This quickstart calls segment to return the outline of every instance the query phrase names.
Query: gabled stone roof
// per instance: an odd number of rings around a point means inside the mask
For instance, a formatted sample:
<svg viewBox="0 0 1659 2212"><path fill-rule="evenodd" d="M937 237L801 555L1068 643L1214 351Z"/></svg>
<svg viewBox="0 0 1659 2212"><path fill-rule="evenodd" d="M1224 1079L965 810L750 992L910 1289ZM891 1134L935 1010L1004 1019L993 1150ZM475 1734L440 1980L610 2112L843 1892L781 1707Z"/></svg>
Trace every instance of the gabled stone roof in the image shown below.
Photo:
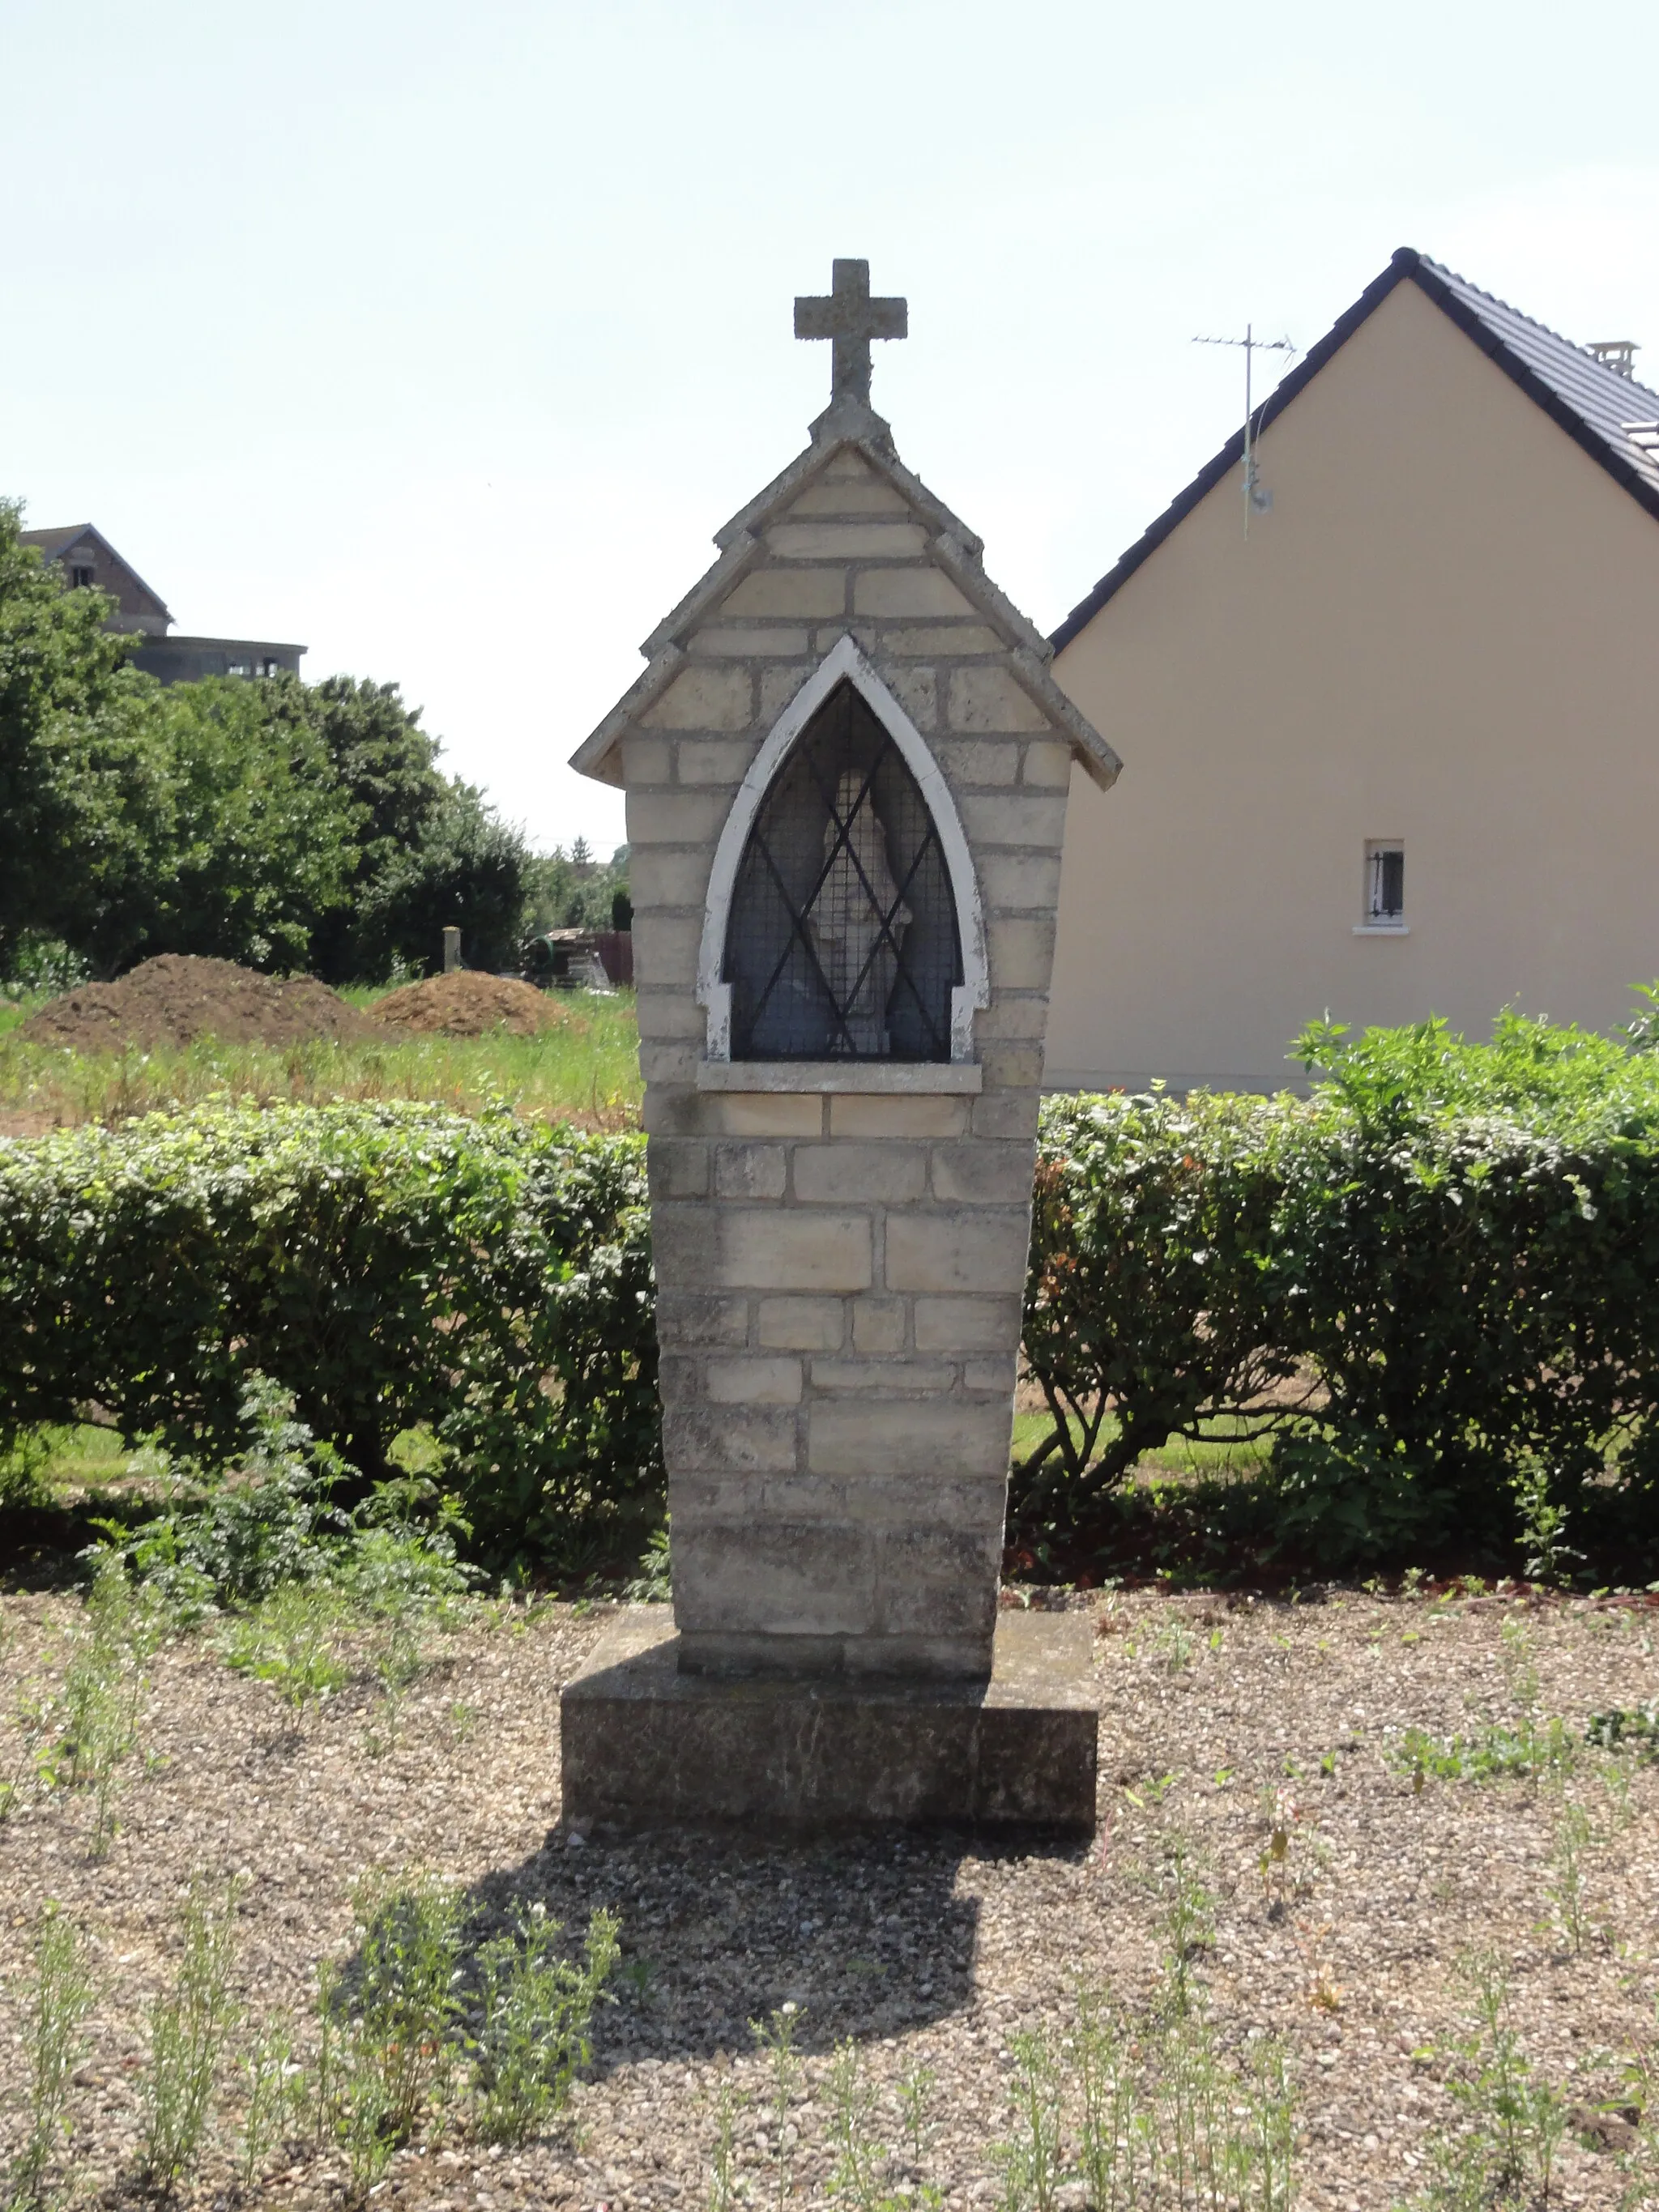
<svg viewBox="0 0 1659 2212"><path fill-rule="evenodd" d="M650 665L571 758L571 767L599 781L622 781L617 748L625 729L649 710L684 666L688 637L709 620L750 571L773 557L764 533L784 519L839 455L854 453L894 492L924 536L923 557L946 576L1007 651L1009 673L1069 744L1087 773L1103 787L1121 771L1119 757L1054 682L1048 667L1054 649L1040 632L985 573L981 562L981 542L896 456L886 423L866 407L835 405L814 423L812 443L714 536L720 556L696 586L650 635L641 647Z"/></svg>

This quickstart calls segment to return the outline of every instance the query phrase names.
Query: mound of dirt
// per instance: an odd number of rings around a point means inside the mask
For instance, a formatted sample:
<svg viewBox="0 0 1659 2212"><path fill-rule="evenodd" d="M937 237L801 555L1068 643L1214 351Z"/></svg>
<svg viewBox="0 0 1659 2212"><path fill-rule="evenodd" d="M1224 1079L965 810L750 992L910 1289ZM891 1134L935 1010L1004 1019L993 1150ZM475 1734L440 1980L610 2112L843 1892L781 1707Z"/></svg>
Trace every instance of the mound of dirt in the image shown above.
<svg viewBox="0 0 1659 2212"><path fill-rule="evenodd" d="M563 1009L546 995L523 981L462 970L438 975L391 993L374 1005L371 1018L386 1027L404 1031L460 1037L479 1036L502 1027L514 1035L530 1036L558 1025L564 1018Z"/></svg>
<svg viewBox="0 0 1659 2212"><path fill-rule="evenodd" d="M363 1042L376 1034L365 1018L318 979L305 975L281 981L220 959L165 954L144 962L113 983L87 985L48 1003L11 1034L32 1043L87 1051L178 1048L209 1036L225 1042L283 1046L319 1037Z"/></svg>

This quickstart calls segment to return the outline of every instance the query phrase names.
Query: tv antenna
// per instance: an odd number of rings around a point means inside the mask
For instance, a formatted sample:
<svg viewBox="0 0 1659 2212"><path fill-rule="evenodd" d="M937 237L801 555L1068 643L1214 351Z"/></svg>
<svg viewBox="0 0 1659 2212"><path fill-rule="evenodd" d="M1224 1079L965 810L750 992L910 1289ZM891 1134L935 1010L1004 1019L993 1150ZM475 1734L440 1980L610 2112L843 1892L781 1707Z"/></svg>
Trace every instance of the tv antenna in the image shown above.
<svg viewBox="0 0 1659 2212"><path fill-rule="evenodd" d="M1255 459L1255 441L1259 425L1255 422L1253 404L1253 357L1255 351L1282 352L1294 356L1297 349L1286 336L1273 341L1255 339L1252 324L1247 324L1244 337L1200 336L1193 343L1242 349L1244 356L1246 407L1243 434L1244 533L1248 540L1251 514L1264 514L1272 511L1273 493L1259 484Z"/></svg>

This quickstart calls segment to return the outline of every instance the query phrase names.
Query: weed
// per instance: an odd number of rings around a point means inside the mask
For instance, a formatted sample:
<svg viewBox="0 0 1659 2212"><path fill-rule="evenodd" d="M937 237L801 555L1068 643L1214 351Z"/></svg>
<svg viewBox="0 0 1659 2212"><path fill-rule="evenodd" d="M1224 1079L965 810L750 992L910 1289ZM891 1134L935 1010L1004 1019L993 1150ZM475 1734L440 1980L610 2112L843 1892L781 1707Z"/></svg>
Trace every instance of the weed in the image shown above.
<svg viewBox="0 0 1659 2212"><path fill-rule="evenodd" d="M1295 1831L1301 1817L1299 1808L1288 1791L1277 1790L1268 1802L1267 1840L1257 1863L1271 1916L1281 1914L1290 1894L1299 1884L1291 1864Z"/></svg>
<svg viewBox="0 0 1659 2212"><path fill-rule="evenodd" d="M1602 1766L1600 1779L1609 1802L1613 1829L1620 1832L1633 1820L1635 1809L1632 1798L1632 1776L1628 1763L1616 1756L1608 1759Z"/></svg>
<svg viewBox="0 0 1659 2212"><path fill-rule="evenodd" d="M901 2078L898 2094L907 2142L914 2164L921 2166L933 2134L927 2116L936 2077L933 2069L917 2063Z"/></svg>
<svg viewBox="0 0 1659 2212"><path fill-rule="evenodd" d="M790 2109L801 2079L803 2065L793 2045L800 2018L799 2008L793 2001L774 2010L767 2021L750 2021L750 2033L770 2061L772 2077L771 2110L778 2204L782 2207L790 2192L793 2149L797 2134L790 2117Z"/></svg>
<svg viewBox="0 0 1659 2212"><path fill-rule="evenodd" d="M1255 2186L1241 2193L1241 2201L1260 2212L1289 2212L1292 2203L1295 2134L1295 2099L1285 2047L1277 2039L1263 2038L1255 2044L1252 2056L1252 2079L1246 2106L1249 2158L1247 2171Z"/></svg>
<svg viewBox="0 0 1659 2212"><path fill-rule="evenodd" d="M459 1897L452 1886L425 1877L392 1885L374 1875L357 1884L352 1900L363 1931L356 1982L347 1998L349 2029L340 2040L348 2134L401 2141L429 2104L443 2102L453 2059L451 2032L458 2014Z"/></svg>
<svg viewBox="0 0 1659 2212"><path fill-rule="evenodd" d="M224 1644L224 1656L232 1668L271 1686L288 1710L297 1729L308 1706L339 1690L349 1678L349 1670L339 1657L332 1641L339 1623L339 1601L335 1593L322 1585L295 1583L283 1585L255 1607L234 1620Z"/></svg>
<svg viewBox="0 0 1659 2212"><path fill-rule="evenodd" d="M52 1763L49 1747L55 1739L60 1717L56 1702L50 1697L23 1692L9 1717L19 1735L9 1772L0 1778L0 1825L11 1817L26 1798L31 1779L46 1781Z"/></svg>
<svg viewBox="0 0 1659 2212"><path fill-rule="evenodd" d="M167 2191L196 2163L211 2114L223 2053L240 2015L231 1986L240 1886L234 1881L216 1895L200 1877L192 1881L183 1915L183 1947L174 1991L152 2006L149 2014L149 2064L142 2087L145 2117L142 2166L151 2184Z"/></svg>
<svg viewBox="0 0 1659 2212"><path fill-rule="evenodd" d="M1650 2212L1659 2204L1659 2129L1654 2123L1659 2117L1659 2041L1640 2047L1629 2055L1625 2068L1625 2087L1636 2111L1638 2122L1633 2145L1620 2157L1626 2185L1620 2202L1624 2212Z"/></svg>
<svg viewBox="0 0 1659 2212"><path fill-rule="evenodd" d="M67 2104L71 2077L88 2046L82 2026L94 2002L94 1990L82 1943L74 1926L56 1904L48 1904L42 1916L33 1946L34 1978L23 2009L23 2039L28 2067L27 2139L11 2169L9 2202L21 2207L45 2202L46 2176L56 2151L71 2135Z"/></svg>
<svg viewBox="0 0 1659 2212"><path fill-rule="evenodd" d="M1547 2201L1557 2154L1566 2129L1567 2108L1560 2092L1536 2075L1509 2020L1507 1979L1497 1954L1477 1951L1465 1955L1461 1972L1474 2013L1473 2031L1452 2046L1446 2087L1465 2113L1465 2129L1431 2142L1431 2185L1419 2202L1427 2212L1462 2212L1505 2201L1506 2193L1526 2187Z"/></svg>
<svg viewBox="0 0 1659 2212"><path fill-rule="evenodd" d="M1644 1760L1659 1760L1659 1700L1635 1708L1613 1708L1591 1716L1585 1731L1585 1741L1601 1749L1632 1751Z"/></svg>
<svg viewBox="0 0 1659 2212"><path fill-rule="evenodd" d="M1565 1799L1555 1826L1551 1855L1554 1875L1546 1887L1554 1905L1559 1928L1576 1956L1582 1954L1588 1927L1584 1859L1595 1839L1591 1821L1583 1807Z"/></svg>
<svg viewBox="0 0 1659 2212"><path fill-rule="evenodd" d="M244 2115L236 2165L242 2190L250 2191L258 2179L274 2145L282 2138L295 2075L292 2069L292 2034L287 2021L280 2020L264 2026L241 2056L240 2067L244 2085Z"/></svg>
<svg viewBox="0 0 1659 2212"><path fill-rule="evenodd" d="M1124 1784L1124 1796L1139 1809L1158 1806L1176 1782L1177 1777L1174 1771L1168 1771L1160 1776L1148 1776L1142 1778L1139 1791Z"/></svg>
<svg viewBox="0 0 1659 2212"><path fill-rule="evenodd" d="M864 2075L857 2045L849 2038L836 2045L830 2069L831 2137L838 2157L830 2185L831 2195L848 2200L859 2212L886 2212L886 2201L878 2187L878 2172L886 2161L887 2150L873 2140L869 2130L875 2104L874 2094Z"/></svg>
<svg viewBox="0 0 1659 2212"><path fill-rule="evenodd" d="M0 1103L27 1105L64 1126L170 1109L224 1096L256 1102L420 1099L472 1114L505 1093L526 1116L610 1127L626 1127L636 1120L640 1083L633 997L629 992L602 995L583 992L560 998L558 1026L521 1039L499 1030L478 1039L387 1035L367 1042L316 1040L297 1048L204 1038L187 1046L124 1054L76 1054L9 1041L0 1065Z"/></svg>
<svg viewBox="0 0 1659 2212"><path fill-rule="evenodd" d="M1146 2200L1146 2186L1156 2159L1156 2130L1140 2101L1139 2087L1128 2037L1121 2031L1104 1994L1090 1984L1078 1990L1076 2048L1081 2108L1079 2151L1080 2172L1094 2212L1133 2212Z"/></svg>
<svg viewBox="0 0 1659 2212"><path fill-rule="evenodd" d="M1328 1961L1322 1960L1316 1962L1313 1976L1308 1990L1309 2001L1316 2009L1328 2015L1334 2015L1340 2011L1346 1995L1346 1988L1335 1982Z"/></svg>
<svg viewBox="0 0 1659 2212"><path fill-rule="evenodd" d="M638 1564L638 1574L624 1585L623 1595L633 1602L669 1602L672 1597L671 1530L667 1519L653 1532Z"/></svg>
<svg viewBox="0 0 1659 2212"><path fill-rule="evenodd" d="M1389 1763L1397 1771L1411 1774L1415 1793L1420 1794L1426 1778L1472 1780L1480 1783L1504 1778L1535 1778L1569 1772L1577 1762L1578 1746L1563 1720L1553 1716L1540 1724L1526 1717L1514 1726L1491 1723L1474 1736L1436 1740L1417 1727L1408 1729L1385 1749Z"/></svg>
<svg viewBox="0 0 1659 2212"><path fill-rule="evenodd" d="M996 2146L994 2154L1004 2175L1004 2205L1009 2212L1054 2212L1065 2175L1061 2106L1062 2087L1059 2069L1048 2038L1040 2032L1016 2034L1010 2041L1016 2071L1009 2092L1015 2115L1015 2130L1010 2139Z"/></svg>
<svg viewBox="0 0 1659 2212"><path fill-rule="evenodd" d="M1170 1831L1164 1838L1162 1862L1154 1878L1160 1897L1159 1927L1164 1941L1164 1968L1168 2003L1175 2016L1184 2016L1191 2008L1193 1995L1192 1975L1195 1960L1213 1942L1213 1899L1195 1867L1191 1844L1179 1829Z"/></svg>
<svg viewBox="0 0 1659 2212"><path fill-rule="evenodd" d="M1154 1648L1169 1670L1173 1673L1182 1671L1192 1663L1197 1639L1191 1630L1176 1619L1166 1622L1159 1631L1155 1640Z"/></svg>
<svg viewBox="0 0 1659 2212"><path fill-rule="evenodd" d="M155 1612L134 1593L118 1561L106 1552L94 1554L94 1580L73 1642L62 1692L51 1714L47 1732L52 1739L38 1756L37 1769L46 1787L93 1788L95 1815L88 1849L94 1859L106 1855L116 1831L115 1803L124 1766L137 1747L139 1720L148 1685L145 1665L159 1638L160 1622Z"/></svg>
<svg viewBox="0 0 1659 2212"><path fill-rule="evenodd" d="M1051 2212L1081 2200L1094 2212L1290 2212L1296 2102L1280 2046L1258 2038L1241 2062L1222 2052L1200 2002L1178 2014L1165 2003L1140 2014L1119 2013L1104 1990L1085 1984L1076 1993L1074 2017L1062 2032L1031 2031L1011 2037L1010 2130L992 2153L1001 2175L1000 2212ZM836 2158L829 2193L854 2212L937 2212L942 2192L917 2172L927 2146L927 2109L935 2083L929 2069L915 2067L897 2088L912 2168L895 2177L895 2154L872 2138L876 2097L851 2041L838 2045L829 2069L830 2135ZM736 2212L748 2193L736 2167L736 2098L721 2074L708 2212ZM775 2074L772 2115L781 2142L786 2106ZM780 2037L751 2022L762 2048L777 2052ZM792 2049L793 2028L781 2031L781 2048Z"/></svg>
<svg viewBox="0 0 1659 2212"><path fill-rule="evenodd" d="M1259 2040L1243 2070L1223 2059L1202 2010L1163 2020L1119 2020L1102 1991L1079 1990L1075 2040L1080 2108L1077 2166L1092 2212L1140 2212L1151 2205L1182 2212L1289 2212L1292 2182L1294 2100L1281 2045Z"/></svg>
<svg viewBox="0 0 1659 2212"><path fill-rule="evenodd" d="M1526 1453L1513 1477L1512 1485L1521 1523L1517 1541L1522 1549L1524 1571L1528 1580L1558 1583L1568 1578L1575 1566L1583 1565L1584 1553L1566 1543L1570 1510L1551 1497L1551 1466L1535 1454Z"/></svg>
<svg viewBox="0 0 1659 2212"><path fill-rule="evenodd" d="M410 1607L400 1606L384 1624L373 1656L372 1668L380 1689L380 1715L382 1724L366 1730L365 1747L371 1756L378 1757L395 1747L404 1699L422 1670L423 1655L417 1620Z"/></svg>
<svg viewBox="0 0 1659 2212"><path fill-rule="evenodd" d="M565 2108L574 2075L591 2057L590 2031L593 2011L618 1955L618 1924L614 1916L599 1911L590 1919L583 1965L574 1965L558 1955L556 1946L561 1929L538 1903L519 1920L515 1932L497 1936L481 1947L477 1954L480 1993L479 2025L473 2039L473 2084L477 2100L475 2130L483 2140L516 2146L532 2138L550 2115Z"/></svg>
<svg viewBox="0 0 1659 2212"><path fill-rule="evenodd" d="M1531 1638L1525 1625L1517 1620L1504 1620L1500 1632L1500 1656L1507 1689L1512 1704L1518 1712L1530 1717L1537 1709L1540 1688L1539 1679L1533 1656Z"/></svg>
<svg viewBox="0 0 1659 2212"><path fill-rule="evenodd" d="M333 2130L347 2158L347 2199L356 2205L366 2200L385 2172L399 2142L386 2074L371 2065L362 2066L348 2064L342 2077L339 2102L334 2117Z"/></svg>
<svg viewBox="0 0 1659 2212"><path fill-rule="evenodd" d="M736 2169L735 2138L736 2111L732 2085L722 2075L714 2103L715 2138L712 2162L708 2212L737 2212L740 2201L740 2185Z"/></svg>

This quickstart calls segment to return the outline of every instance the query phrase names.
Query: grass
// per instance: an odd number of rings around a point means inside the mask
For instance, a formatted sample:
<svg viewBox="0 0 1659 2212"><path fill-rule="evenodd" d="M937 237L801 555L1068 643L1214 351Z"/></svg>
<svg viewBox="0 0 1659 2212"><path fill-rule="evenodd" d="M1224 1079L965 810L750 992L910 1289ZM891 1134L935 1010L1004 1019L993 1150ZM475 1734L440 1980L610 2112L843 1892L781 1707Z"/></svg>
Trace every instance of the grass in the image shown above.
<svg viewBox="0 0 1659 2212"><path fill-rule="evenodd" d="M1173 1432L1160 1448L1143 1455L1136 1465L1135 1480L1150 1482L1175 1478L1182 1480L1247 1478L1258 1471L1269 1454L1271 1439L1233 1432L1243 1425L1233 1416L1221 1416L1206 1425L1209 1433L1196 1441ZM1030 1455L1054 1428L1053 1419L1045 1406L1016 1411L1012 1456L1016 1466ZM1103 1453L1120 1431L1116 1416L1109 1413L1097 1440L1097 1453ZM1081 1425L1072 1421L1073 1437L1081 1439Z"/></svg>
<svg viewBox="0 0 1659 2212"><path fill-rule="evenodd" d="M0 1006L0 1115L27 1133L192 1106L219 1096L261 1103L391 1099L422 1100L469 1114L499 1101L527 1116L611 1130L636 1123L641 1094L633 994L575 993L553 1001L562 1017L558 1026L531 1038L501 1031L478 1039L392 1035L381 1044L314 1040L283 1048L205 1040L179 1049L86 1054L23 1042L5 1034L33 1008ZM346 994L364 1006L380 994L365 991Z"/></svg>

